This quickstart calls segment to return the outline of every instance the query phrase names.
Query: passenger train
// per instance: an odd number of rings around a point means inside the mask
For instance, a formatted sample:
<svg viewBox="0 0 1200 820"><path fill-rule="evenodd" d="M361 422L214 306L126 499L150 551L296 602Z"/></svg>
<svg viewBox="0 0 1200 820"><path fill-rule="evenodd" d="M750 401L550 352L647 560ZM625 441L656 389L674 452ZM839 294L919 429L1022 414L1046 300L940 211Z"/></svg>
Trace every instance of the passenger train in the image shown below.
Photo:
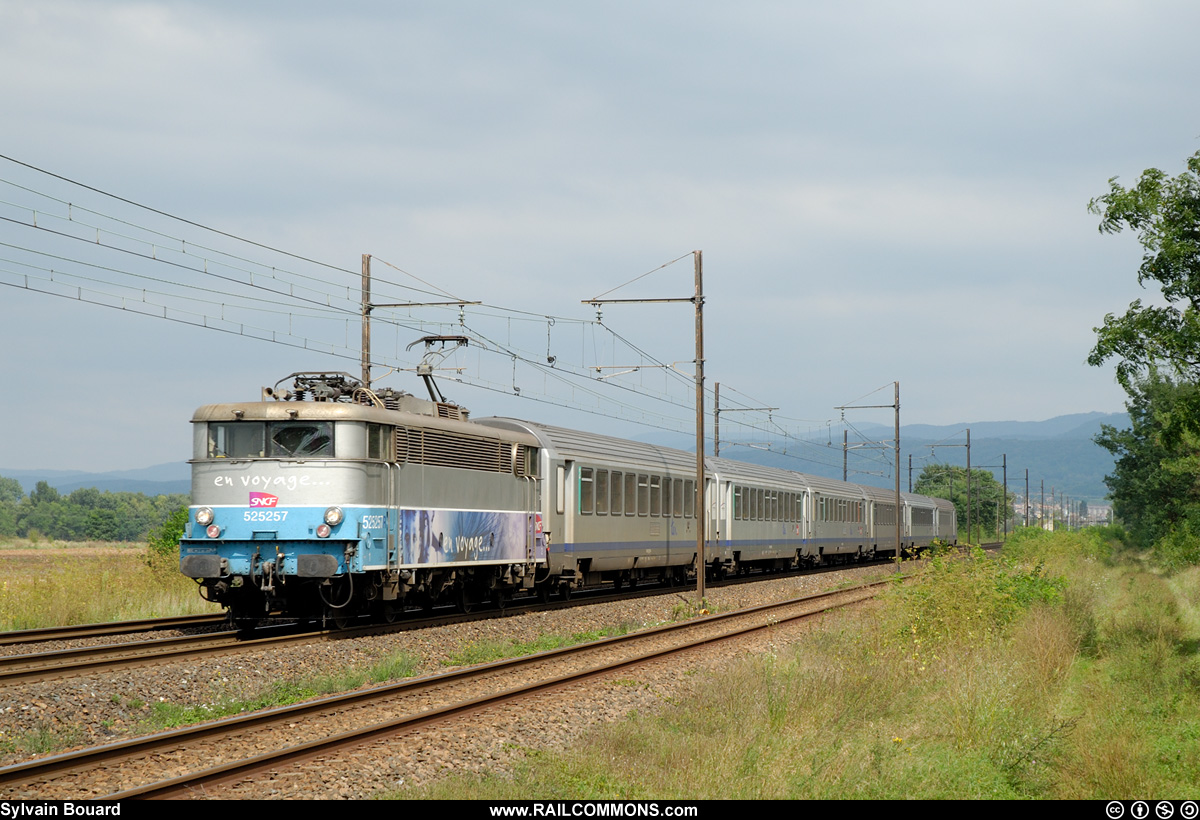
<svg viewBox="0 0 1200 820"><path fill-rule="evenodd" d="M180 571L200 583L202 596L227 607L236 623L246 627L269 615L347 622L366 613L391 621L406 607L452 602L464 610L485 599L501 605L518 591L567 595L577 588L650 582L683 583L696 574L698 515L706 525L705 567L708 577L895 555L896 515L900 516L902 550L921 549L936 539L956 543L955 507L945 500L904 493L897 511L894 492L721 458L706 458L703 492L697 494L695 453L509 418L469 419L465 409L434 396L428 401L390 388L372 391L345 373L292 373L293 389L265 388L260 401L206 405L193 414L192 504L181 544Z"/></svg>

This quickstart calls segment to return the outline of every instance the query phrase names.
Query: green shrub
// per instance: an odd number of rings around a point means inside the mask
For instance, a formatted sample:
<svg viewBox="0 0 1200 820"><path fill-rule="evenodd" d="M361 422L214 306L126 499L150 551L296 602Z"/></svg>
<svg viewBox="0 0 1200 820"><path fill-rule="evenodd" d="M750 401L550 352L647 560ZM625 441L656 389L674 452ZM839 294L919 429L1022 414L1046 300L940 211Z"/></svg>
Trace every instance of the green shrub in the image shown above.
<svg viewBox="0 0 1200 820"><path fill-rule="evenodd" d="M163 523L147 536L147 563L151 568L164 570L177 571L179 566L179 544L184 532L188 519L188 506L182 506L169 515Z"/></svg>
<svg viewBox="0 0 1200 820"><path fill-rule="evenodd" d="M914 643L914 649L945 641L973 641L1000 634L1020 613L1036 603L1054 603L1060 598L1065 582L1060 578L1049 578L1041 560L1033 564L1017 564L1005 558L988 556L982 549L975 548L964 556L936 555L928 562L926 571L909 582L895 588L905 614L903 631Z"/></svg>
<svg viewBox="0 0 1200 820"><path fill-rule="evenodd" d="M1200 565L1200 525L1194 524L1190 518L1168 529L1168 533L1153 544L1151 551L1152 560L1169 572L1177 572L1191 566Z"/></svg>

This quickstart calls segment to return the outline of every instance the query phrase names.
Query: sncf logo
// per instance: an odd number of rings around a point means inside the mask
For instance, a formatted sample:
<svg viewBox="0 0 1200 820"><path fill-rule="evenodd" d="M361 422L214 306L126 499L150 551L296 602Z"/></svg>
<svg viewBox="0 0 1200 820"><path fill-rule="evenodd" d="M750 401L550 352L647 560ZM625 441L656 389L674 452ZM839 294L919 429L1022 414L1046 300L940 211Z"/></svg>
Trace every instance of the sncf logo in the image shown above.
<svg viewBox="0 0 1200 820"><path fill-rule="evenodd" d="M279 499L277 496L271 494L259 492L251 492L249 495L249 505L251 508L260 507L273 507L277 506Z"/></svg>

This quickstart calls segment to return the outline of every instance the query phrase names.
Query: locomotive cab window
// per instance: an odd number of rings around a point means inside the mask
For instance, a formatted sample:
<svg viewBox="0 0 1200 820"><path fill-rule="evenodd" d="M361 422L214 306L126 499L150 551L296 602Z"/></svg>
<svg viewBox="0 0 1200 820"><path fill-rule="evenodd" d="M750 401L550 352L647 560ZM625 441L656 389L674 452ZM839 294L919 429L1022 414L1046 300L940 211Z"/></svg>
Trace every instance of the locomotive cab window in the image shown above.
<svg viewBox="0 0 1200 820"><path fill-rule="evenodd" d="M233 423L209 423L208 428L208 439L207 458L213 459L222 458L262 458L265 454L265 424L258 422L235 422Z"/></svg>
<svg viewBox="0 0 1200 820"><path fill-rule="evenodd" d="M333 457L333 431L331 422L298 422L273 422L268 424L268 457L284 458Z"/></svg>
<svg viewBox="0 0 1200 820"><path fill-rule="evenodd" d="M333 457L333 425L329 422L312 422L289 421L285 422L251 422L209 423L208 428L208 458L294 458Z"/></svg>

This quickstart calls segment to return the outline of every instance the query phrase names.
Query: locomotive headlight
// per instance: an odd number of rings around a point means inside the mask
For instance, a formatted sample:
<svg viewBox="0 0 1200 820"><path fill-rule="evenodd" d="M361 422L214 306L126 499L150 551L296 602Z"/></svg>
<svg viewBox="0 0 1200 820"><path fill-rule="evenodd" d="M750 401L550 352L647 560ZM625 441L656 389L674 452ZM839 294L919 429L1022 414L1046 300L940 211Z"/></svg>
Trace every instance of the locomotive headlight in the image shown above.
<svg viewBox="0 0 1200 820"><path fill-rule="evenodd" d="M329 525L325 524L320 524L316 529L316 533L318 537L322 538L326 538L331 534L331 529Z"/></svg>
<svg viewBox="0 0 1200 820"><path fill-rule="evenodd" d="M196 512L196 522L204 528L213 523L214 517L213 509L206 507L201 507Z"/></svg>
<svg viewBox="0 0 1200 820"><path fill-rule="evenodd" d="M340 524L344 518L344 514L340 507L329 507L325 512L324 517L324 522L331 527Z"/></svg>
<svg viewBox="0 0 1200 820"><path fill-rule="evenodd" d="M207 527L206 532L207 536L211 538L216 538L220 536L221 532L221 528L217 525L213 524L213 525Z"/></svg>

